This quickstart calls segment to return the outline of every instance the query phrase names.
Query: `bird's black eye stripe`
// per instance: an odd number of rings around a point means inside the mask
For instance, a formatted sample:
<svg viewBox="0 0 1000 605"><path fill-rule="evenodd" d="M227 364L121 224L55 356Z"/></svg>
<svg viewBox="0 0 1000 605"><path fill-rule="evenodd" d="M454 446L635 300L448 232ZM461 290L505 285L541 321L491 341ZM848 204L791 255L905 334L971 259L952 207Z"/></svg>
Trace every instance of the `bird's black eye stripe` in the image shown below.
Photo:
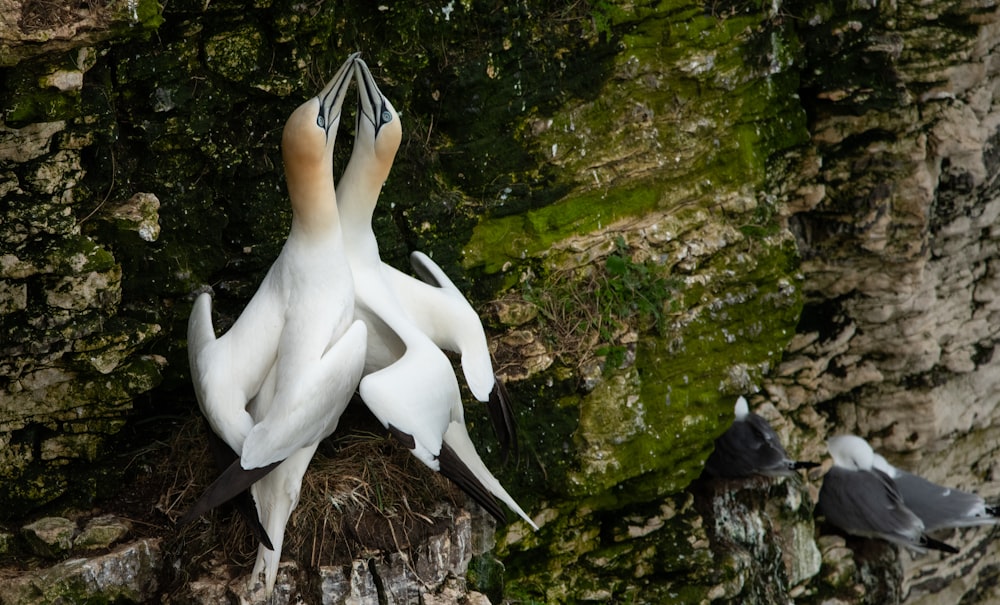
<svg viewBox="0 0 1000 605"><path fill-rule="evenodd" d="M368 95L369 103L375 110L375 114L369 118L373 123L376 138L382 126L392 121L393 118L392 113L386 106L386 100L378 91L372 87L368 86L367 81L363 93Z"/></svg>
<svg viewBox="0 0 1000 605"><path fill-rule="evenodd" d="M349 85L350 79L346 79L339 86L332 89L320 100L320 112L317 116L316 124L321 128L326 129L330 126L326 116L322 113L327 107L327 100L332 97L336 98L339 94L343 87Z"/></svg>
<svg viewBox="0 0 1000 605"><path fill-rule="evenodd" d="M382 104L377 102L372 90L366 85L365 92L369 98L369 103L372 107L376 107ZM378 129L378 123L373 124L376 128L376 133Z"/></svg>

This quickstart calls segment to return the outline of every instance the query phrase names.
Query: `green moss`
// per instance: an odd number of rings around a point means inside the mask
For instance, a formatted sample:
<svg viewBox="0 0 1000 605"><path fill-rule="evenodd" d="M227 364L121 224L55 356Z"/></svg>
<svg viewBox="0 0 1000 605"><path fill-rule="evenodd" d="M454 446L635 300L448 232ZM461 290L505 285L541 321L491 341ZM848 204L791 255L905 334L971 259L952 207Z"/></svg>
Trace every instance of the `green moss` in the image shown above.
<svg viewBox="0 0 1000 605"><path fill-rule="evenodd" d="M487 552L480 555L472 557L467 568L466 579L470 586L489 597L491 602L500 602L504 594L504 586L503 582L505 569L501 561L491 552ZM0 534L0 540L2 540L2 534Z"/></svg>
<svg viewBox="0 0 1000 605"><path fill-rule="evenodd" d="M801 304L798 292L786 277L796 264L794 244L778 237L751 256L739 244L717 258L718 268L704 268L712 278L684 293L683 309L691 309L692 316L674 326L666 337L641 337L635 352L635 366L608 377L583 398L562 397L558 409L580 413L573 440L580 459L563 467L567 478L562 482L549 461L559 459L545 455L548 489L565 489L565 499L539 535L529 536L501 551L507 568L507 597L529 601L560 602L594 599L607 602L686 602L703 599L718 582L705 545L699 546L700 519L672 495L698 475L715 436L729 424L733 393L750 388L779 358ZM672 502L667 521L656 521L664 502ZM551 442L555 431L546 431L532 447ZM698 301L718 301L700 309ZM533 418L537 426L547 420Z"/></svg>
<svg viewBox="0 0 1000 605"><path fill-rule="evenodd" d="M157 29L164 21L162 14L162 7L157 0L137 0L135 7L135 16L144 29Z"/></svg>
<svg viewBox="0 0 1000 605"><path fill-rule="evenodd" d="M579 508L563 510L543 528L544 537L540 545L521 550L522 543L512 545L512 551L504 553L509 577L504 597L514 601L539 602L689 602L703 598L713 584L714 575L703 571L711 568L711 552L704 546L706 539L700 520L687 495L641 504L621 504L613 510L589 508L590 500L584 500Z"/></svg>
<svg viewBox="0 0 1000 605"><path fill-rule="evenodd" d="M12 458L4 459L4 468L8 471L0 499L1 518L22 515L35 508L67 495L69 501L90 505L106 475L101 465L93 463L102 455L108 438L118 432L125 423L125 412L131 408L133 399L137 394L147 392L159 384L162 379L162 365L156 358L133 356L106 375L78 376L76 381L69 380L73 375L43 391L33 392L36 415L30 424L11 433L11 442L5 449Z"/></svg>
<svg viewBox="0 0 1000 605"><path fill-rule="evenodd" d="M57 274L72 275L94 272L106 272L112 270L116 265L114 256L108 251L100 246L90 238L85 236L69 236L57 242L51 242L46 254L46 262L53 266Z"/></svg>
<svg viewBox="0 0 1000 605"><path fill-rule="evenodd" d="M471 240L463 249L465 267L481 266L486 273L500 271L508 262L520 262L527 257L534 257L547 250L556 242L576 234L592 232L623 218L639 215L658 206L664 186L653 183L644 183L608 192L602 191L587 192L523 214L482 221L475 226Z"/></svg>
<svg viewBox="0 0 1000 605"><path fill-rule="evenodd" d="M551 121L536 137L524 133L525 143L559 167L552 190L572 192L548 205L505 217L518 207L500 209L478 223L463 251L465 267L481 267L489 274L541 255L555 243L575 234L595 231L625 218L640 216L655 208L679 208L723 190L763 185L774 153L808 141L804 113L796 104L797 75L786 69L799 48L779 31L763 26L759 16L720 19L699 13L700 7L690 5L679 16L661 15L633 24L621 39L629 51L615 57L616 69L628 78L597 83L601 96L593 102L569 103L551 117L539 116L534 122ZM744 56L751 41L760 45L768 63L765 75L752 63L762 58ZM618 179L620 173L636 173L639 178Z"/></svg>
<svg viewBox="0 0 1000 605"><path fill-rule="evenodd" d="M206 64L209 68L234 81L242 81L247 79L255 72L261 69L263 38L262 33L253 25L248 24L233 30L228 30L210 37L205 43Z"/></svg>
<svg viewBox="0 0 1000 605"><path fill-rule="evenodd" d="M636 368L609 379L580 401L580 424L576 434L584 461L578 474L572 474L572 483L579 486L573 493L595 493L646 475L651 475L628 485L627 492L640 498L675 492L699 475L704 458L710 452L713 439L727 426L734 395L752 390L766 372L776 366L801 309L800 295L785 277L795 258L790 244L759 252L739 283L719 282L710 298L719 302L701 310L681 327L674 328L666 338L641 337L635 354ZM709 297L703 292L688 292L680 308L698 309L696 301ZM718 263L733 269L732 258Z"/></svg>
<svg viewBox="0 0 1000 605"><path fill-rule="evenodd" d="M69 485L69 481L64 471L47 468L40 468L36 465L21 473L19 468L10 477L11 481L5 482L9 487L0 493L0 519L19 518L40 505L52 502L64 494Z"/></svg>
<svg viewBox="0 0 1000 605"><path fill-rule="evenodd" d="M50 85L49 75L58 71L78 71L74 61L77 53L66 53L60 56L53 57L48 55L20 63L17 69L4 70L1 75L7 90L3 119L7 126L17 128L34 122L49 122L77 118L80 114L80 90L62 90Z"/></svg>
<svg viewBox="0 0 1000 605"><path fill-rule="evenodd" d="M79 337L74 343L72 359L81 371L96 370L104 375L111 372L129 359L141 346L160 333L160 326L155 324L145 324L126 318L115 318L104 323L103 330ZM150 367L145 360L142 365L129 370L138 375L149 373L153 380L130 379L140 393L158 384L159 368ZM142 390L143 383L151 385L147 388Z"/></svg>
<svg viewBox="0 0 1000 605"><path fill-rule="evenodd" d="M0 557L8 556L14 552L15 546L15 535L6 531L0 530Z"/></svg>

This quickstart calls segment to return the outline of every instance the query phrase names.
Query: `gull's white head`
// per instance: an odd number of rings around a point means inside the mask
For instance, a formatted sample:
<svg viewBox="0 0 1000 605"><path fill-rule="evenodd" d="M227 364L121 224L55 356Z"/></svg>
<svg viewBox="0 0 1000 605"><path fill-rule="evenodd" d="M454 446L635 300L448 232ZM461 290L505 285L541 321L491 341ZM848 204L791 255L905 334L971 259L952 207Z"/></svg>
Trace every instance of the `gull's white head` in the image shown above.
<svg viewBox="0 0 1000 605"><path fill-rule="evenodd" d="M737 400L734 409L735 418L737 421L741 421L745 419L749 414L748 402L742 395Z"/></svg>
<svg viewBox="0 0 1000 605"><path fill-rule="evenodd" d="M873 468L875 455L870 445L863 439L854 435L840 435L828 439L828 448L836 466L849 470L861 470L868 471Z"/></svg>
<svg viewBox="0 0 1000 605"><path fill-rule="evenodd" d="M876 453L873 456L873 467L878 470L893 478L897 478L899 471L893 466L882 456Z"/></svg>

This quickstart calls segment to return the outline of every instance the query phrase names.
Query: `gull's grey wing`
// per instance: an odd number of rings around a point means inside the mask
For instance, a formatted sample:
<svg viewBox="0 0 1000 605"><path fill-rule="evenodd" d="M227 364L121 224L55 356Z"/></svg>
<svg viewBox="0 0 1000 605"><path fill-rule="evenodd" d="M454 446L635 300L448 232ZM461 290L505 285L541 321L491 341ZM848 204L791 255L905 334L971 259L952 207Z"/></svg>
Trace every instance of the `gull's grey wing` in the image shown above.
<svg viewBox="0 0 1000 605"><path fill-rule="evenodd" d="M975 494L935 484L919 476L897 469L895 482L905 503L923 522L927 531L951 527L963 527L996 523L997 518L989 514L984 499Z"/></svg>
<svg viewBox="0 0 1000 605"><path fill-rule="evenodd" d="M909 546L919 547L923 526L918 517L905 506L903 500L891 479L880 471L851 471L834 466L825 476L819 495L818 509L830 523L852 534L867 537L878 537Z"/></svg>

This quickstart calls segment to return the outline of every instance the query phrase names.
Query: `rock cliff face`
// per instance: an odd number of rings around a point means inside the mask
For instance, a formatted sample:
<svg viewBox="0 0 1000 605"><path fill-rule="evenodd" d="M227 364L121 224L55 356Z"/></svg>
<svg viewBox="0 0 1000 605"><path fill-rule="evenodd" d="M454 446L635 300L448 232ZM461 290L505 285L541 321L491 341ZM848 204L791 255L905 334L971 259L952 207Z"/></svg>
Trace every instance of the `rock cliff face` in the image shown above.
<svg viewBox="0 0 1000 605"><path fill-rule="evenodd" d="M833 11L819 4L804 6L799 32L807 43L801 100L809 112L813 146L805 156L804 188L786 210L801 253L806 301L798 331L768 392L779 407L798 411L797 418L820 434L831 430L864 434L896 464L942 483L974 490L995 501L1000 494L997 478L997 339L997 217L1000 212L997 175L1000 114L995 96L997 35L995 7L977 3L913 5L904 3ZM964 553L946 559L901 557L905 570L904 593L913 602L950 602L968 590L979 600L991 598L973 587L995 585L993 531L981 530L953 535Z"/></svg>
<svg viewBox="0 0 1000 605"><path fill-rule="evenodd" d="M0 127L0 511L0 553L21 558L39 508L112 507L124 478L147 489L119 504L144 517L125 544L80 565L55 560L81 551L61 548L12 584L25 602L47 602L38 578L67 578L61 586L90 586L86 570L153 568L124 593L107 593L115 581L90 582L96 598L143 600L158 595L181 603L250 598L237 540L222 539L195 557L169 524L205 479L202 447L172 445L197 413L186 367L184 329L193 291L211 285L220 329L233 322L280 248L290 220L277 143L287 113L315 91L349 52L360 50L401 114L406 138L375 215L384 259L401 267L412 248L431 253L482 311L501 372L517 402L523 447L519 466L505 469L492 451L484 413L470 405L470 426L488 464L543 528L535 534L516 522L498 532L460 512L452 525L399 555L396 536L349 562L329 565L315 551L285 568L279 599L323 602L588 601L611 602L990 602L998 554L986 529L951 536L963 553L949 558L899 556L886 545L836 536L812 521L820 472L798 481L696 482L713 440L730 422L735 396L746 393L800 458L823 459L827 434L850 431L864 435L899 466L996 498L997 374L998 246L996 59L998 14L984 3L876 4L624 2L394 4L198 1L94 3L60 12L40 0L0 0L0 75L5 109ZM435 517L403 497L408 514ZM351 145L343 143L334 158L342 168Z"/></svg>
<svg viewBox="0 0 1000 605"><path fill-rule="evenodd" d="M16 516L67 493L94 492L92 478L81 477L77 471L100 456L105 441L122 427L135 397L160 383L163 358L148 353L149 341L160 332L160 325L120 313L124 272L107 239L95 235L89 228L99 222L152 243L158 235L156 196L138 193L97 192L86 185L87 156L96 145L113 137L106 105L95 104L84 85L87 73L99 60L97 48L91 45L114 36L113 29L141 31L160 15L143 9L144 23L123 4L82 15L30 3L4 3L0 51L5 81L4 117L0 126L0 191L3 201L3 225L0 229L0 442L0 507L3 517ZM29 54L56 51L32 60Z"/></svg>

